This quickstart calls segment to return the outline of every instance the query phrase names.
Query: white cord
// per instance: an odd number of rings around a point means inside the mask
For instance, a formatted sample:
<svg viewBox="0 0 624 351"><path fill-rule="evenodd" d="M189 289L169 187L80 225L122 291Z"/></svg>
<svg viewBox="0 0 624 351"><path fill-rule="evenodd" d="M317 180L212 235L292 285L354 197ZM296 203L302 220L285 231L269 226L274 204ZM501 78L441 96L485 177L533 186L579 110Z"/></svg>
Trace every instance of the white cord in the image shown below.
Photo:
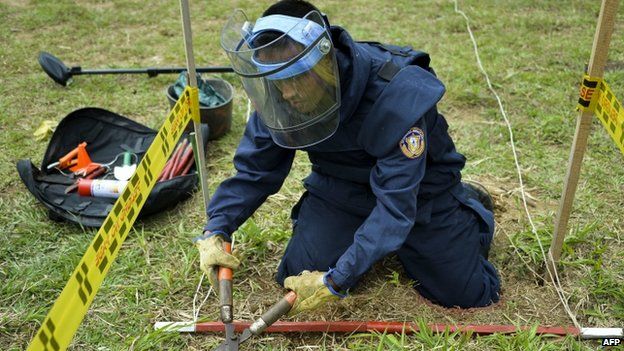
<svg viewBox="0 0 624 351"><path fill-rule="evenodd" d="M73 176L73 172L67 173L64 172L61 168L55 167L54 167L56 170L64 176L68 177L72 177Z"/></svg>
<svg viewBox="0 0 624 351"><path fill-rule="evenodd" d="M249 98L247 100L247 107L246 118L246 122L248 122L250 117L251 109L251 102Z"/></svg>
<svg viewBox="0 0 624 351"><path fill-rule="evenodd" d="M481 62L478 50L477 43L470 26L470 21L466 14L458 8L457 0L453 0L455 12L463 16L466 22L466 27L472 42L477 63L480 70L483 74L486 80L489 89L495 97L502 115L507 125L510 141L518 176L524 209L532 229L532 232L535 236L539 245L545 264L549 262L533 221L528 208L520 166L516 150L512 128L499 96L494 89L488 75ZM560 283L556 267L553 264L554 272L554 276L548 271L558 296L568 314L576 328L581 328L574 314L569 307Z"/></svg>

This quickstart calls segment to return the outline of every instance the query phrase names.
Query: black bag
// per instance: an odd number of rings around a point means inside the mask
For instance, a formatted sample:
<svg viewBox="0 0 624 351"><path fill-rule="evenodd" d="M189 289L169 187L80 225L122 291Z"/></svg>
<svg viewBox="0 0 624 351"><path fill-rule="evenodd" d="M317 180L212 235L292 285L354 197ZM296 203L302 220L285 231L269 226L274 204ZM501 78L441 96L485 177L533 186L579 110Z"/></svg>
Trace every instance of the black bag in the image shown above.
<svg viewBox="0 0 624 351"><path fill-rule="evenodd" d="M89 227L100 227L117 199L77 195L76 191L65 195L65 190L74 181L55 169L48 170L47 166L67 154L83 141L87 142L87 151L92 161L101 164L111 162L118 154L128 151L137 155L141 159L156 136L156 131L129 119L109 111L97 108L84 108L72 112L59 123L49 143L42 161L41 170L34 166L30 160L19 160L17 164L18 173L28 189L48 210L49 218L56 221L68 221ZM198 179L194 164L188 174L157 183L149 195L139 215L144 216L162 211L189 197L197 187ZM205 142L208 138L208 126L202 123L202 133ZM186 132L182 137L189 137Z"/></svg>

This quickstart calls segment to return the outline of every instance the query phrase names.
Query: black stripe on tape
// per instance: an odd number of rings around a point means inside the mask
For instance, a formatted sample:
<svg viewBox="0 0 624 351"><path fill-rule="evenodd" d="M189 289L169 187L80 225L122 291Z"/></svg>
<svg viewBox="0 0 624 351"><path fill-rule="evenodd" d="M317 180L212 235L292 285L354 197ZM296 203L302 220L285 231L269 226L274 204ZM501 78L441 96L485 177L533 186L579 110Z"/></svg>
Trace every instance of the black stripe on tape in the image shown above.
<svg viewBox="0 0 624 351"><path fill-rule="evenodd" d="M122 205L121 201L118 201L114 207L113 209L113 213L114 213L116 217L118 217L120 212L121 212L122 208L123 205Z"/></svg>
<svg viewBox="0 0 624 351"><path fill-rule="evenodd" d="M133 177L130 182L131 182L132 187L136 187L138 183L139 179L139 177L137 176L135 177Z"/></svg>
<svg viewBox="0 0 624 351"><path fill-rule="evenodd" d="M127 223L125 222L123 223L122 223L120 231L122 233L126 233L126 231Z"/></svg>
<svg viewBox="0 0 624 351"><path fill-rule="evenodd" d="M146 184L148 184L152 181L153 177L152 172L148 169L147 169L144 175L143 179Z"/></svg>
<svg viewBox="0 0 624 351"><path fill-rule="evenodd" d="M169 154L169 144L165 139L162 143L161 148L163 155L165 155Z"/></svg>
<svg viewBox="0 0 624 351"><path fill-rule="evenodd" d="M133 207L132 206L128 212L127 217L128 218L133 218L134 213L135 211Z"/></svg>
<svg viewBox="0 0 624 351"><path fill-rule="evenodd" d="M91 285L85 271L85 275L84 286L86 289L88 295L91 295L93 291L93 289Z"/></svg>
<svg viewBox="0 0 624 351"><path fill-rule="evenodd" d="M139 193L136 200L136 203L141 203L143 196L143 194Z"/></svg>
<svg viewBox="0 0 624 351"><path fill-rule="evenodd" d="M53 333L54 333L55 329L55 326L51 319L49 319L46 321L46 325L50 332Z"/></svg>
<svg viewBox="0 0 624 351"><path fill-rule="evenodd" d="M599 81L592 81L587 79L583 79L583 86L585 86L589 88L595 88L597 86L598 82Z"/></svg>
<svg viewBox="0 0 624 351"><path fill-rule="evenodd" d="M44 344L45 347L47 345L49 340L43 329L42 329L40 333L39 332L39 337L40 341Z"/></svg>
<svg viewBox="0 0 624 351"><path fill-rule="evenodd" d="M84 273L84 277L79 270L76 274L76 279L79 284L79 288L78 293L80 298L84 305L86 305L88 296L90 296L93 291L92 287L88 279L87 275L89 271L87 265L83 262L81 265L81 269Z"/></svg>
<svg viewBox="0 0 624 351"><path fill-rule="evenodd" d="M108 233L110 230L113 224L113 221L111 217L108 217L105 223L104 224L103 228L105 233Z"/></svg>
<svg viewBox="0 0 624 351"><path fill-rule="evenodd" d="M84 291L83 290L83 286L82 284L84 280L80 272L77 272L75 277L79 284L78 294L84 306L87 302L87 297Z"/></svg>
<svg viewBox="0 0 624 351"><path fill-rule="evenodd" d="M130 196L131 192L132 191L124 191L122 194L122 199L124 202L127 201L129 196Z"/></svg>
<svg viewBox="0 0 624 351"><path fill-rule="evenodd" d="M118 244L116 237L111 243L111 245L109 247L109 252L112 254L116 248ZM120 231L123 232L123 228L125 227L125 223Z"/></svg>
<svg viewBox="0 0 624 351"><path fill-rule="evenodd" d="M103 234L99 233L94 242L93 247L96 252L97 252L103 241L102 235Z"/></svg>
<svg viewBox="0 0 624 351"><path fill-rule="evenodd" d="M108 264L108 260L106 256L104 256L98 267L100 271L100 273L103 273Z"/></svg>
<svg viewBox="0 0 624 351"><path fill-rule="evenodd" d="M49 349L47 348L48 344L53 348L51 349L56 351L60 350L60 347L54 336L54 333L56 329L55 325L52 321L51 319L48 319L45 324L46 327L50 333L50 338L48 339L46 334L42 332L40 335L40 338L43 342L43 338L45 338L47 342L44 342L45 350Z"/></svg>
<svg viewBox="0 0 624 351"><path fill-rule="evenodd" d="M581 98L579 98L578 103L580 105L586 108L590 105L590 100L585 100Z"/></svg>
<svg viewBox="0 0 624 351"><path fill-rule="evenodd" d="M147 167L148 169L151 164L151 158L146 154L143 159L145 160L146 167Z"/></svg>

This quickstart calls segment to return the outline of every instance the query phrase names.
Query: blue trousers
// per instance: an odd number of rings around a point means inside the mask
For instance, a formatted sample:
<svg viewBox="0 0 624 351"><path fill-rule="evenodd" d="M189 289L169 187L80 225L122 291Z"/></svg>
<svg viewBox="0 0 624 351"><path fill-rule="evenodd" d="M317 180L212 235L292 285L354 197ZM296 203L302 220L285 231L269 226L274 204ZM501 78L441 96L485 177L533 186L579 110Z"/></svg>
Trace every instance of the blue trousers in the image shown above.
<svg viewBox="0 0 624 351"><path fill-rule="evenodd" d="M477 201L467 198L460 186L432 200L431 213L426 223L416 223L404 244L396 253L408 276L416 282L415 287L420 294L437 304L447 307L457 306L464 308L486 306L499 300L500 281L495 268L486 259L494 230L494 221L492 213L488 211ZM309 270L325 271L334 266L340 257L353 242L354 234L368 215L337 204L306 191L292 212L293 234L278 269L276 280L283 285L284 278Z"/></svg>

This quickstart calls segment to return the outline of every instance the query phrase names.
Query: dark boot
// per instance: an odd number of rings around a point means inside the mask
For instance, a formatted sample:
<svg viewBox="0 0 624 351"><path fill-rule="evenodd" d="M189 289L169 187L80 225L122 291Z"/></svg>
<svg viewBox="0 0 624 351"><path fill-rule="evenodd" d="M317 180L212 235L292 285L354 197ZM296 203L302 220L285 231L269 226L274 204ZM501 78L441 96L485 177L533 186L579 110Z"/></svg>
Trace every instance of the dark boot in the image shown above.
<svg viewBox="0 0 624 351"><path fill-rule="evenodd" d="M485 208L493 213L493 200L489 193L485 187L479 183L474 181L461 181L465 192L468 198L472 198L482 203Z"/></svg>

